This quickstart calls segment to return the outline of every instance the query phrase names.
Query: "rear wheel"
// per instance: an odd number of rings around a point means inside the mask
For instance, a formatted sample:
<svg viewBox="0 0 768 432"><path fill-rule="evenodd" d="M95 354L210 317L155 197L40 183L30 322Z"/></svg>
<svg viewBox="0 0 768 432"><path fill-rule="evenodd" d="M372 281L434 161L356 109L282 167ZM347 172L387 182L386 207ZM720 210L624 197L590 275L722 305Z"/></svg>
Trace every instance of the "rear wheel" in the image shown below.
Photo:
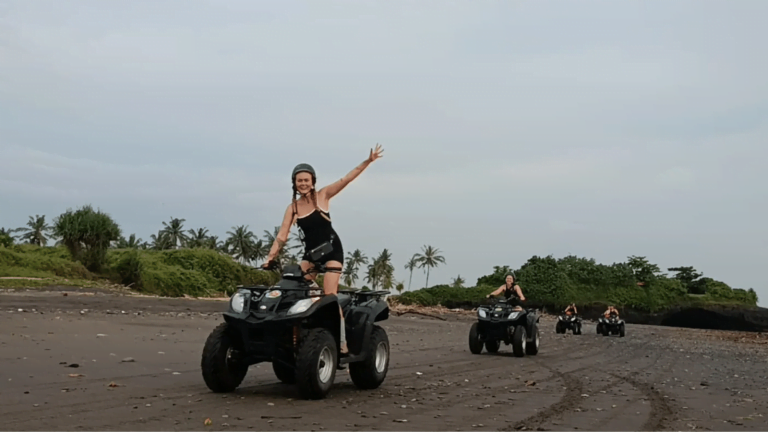
<svg viewBox="0 0 768 432"><path fill-rule="evenodd" d="M350 363L349 368L350 376L353 382L358 388L365 389L374 389L379 387L387 375L390 356L389 342L388 337L384 329L374 324L367 350L367 358L363 361Z"/></svg>
<svg viewBox="0 0 768 432"><path fill-rule="evenodd" d="M338 351L336 341L328 330L321 328L316 328L306 332L299 346L296 364L296 382L301 396L306 399L323 399L330 390L335 378Z"/></svg>
<svg viewBox="0 0 768 432"><path fill-rule="evenodd" d="M555 329L557 334L559 334L564 333L563 328L562 321L558 321L556 325L556 329Z"/></svg>
<svg viewBox="0 0 768 432"><path fill-rule="evenodd" d="M512 342L513 348L513 352L516 357L522 357L525 355L527 342L527 336L525 326L521 325L517 325L515 329Z"/></svg>
<svg viewBox="0 0 768 432"><path fill-rule="evenodd" d="M478 329L478 324L476 321L471 327L469 334L469 348L472 354L479 354L482 352L483 344L479 337Z"/></svg>
<svg viewBox="0 0 768 432"><path fill-rule="evenodd" d="M216 327L211 333L207 339L204 346L201 363L202 374L205 382L209 389L216 393L232 392L241 384L248 370L248 365L240 364L232 357L233 350L239 347L237 335L232 333L226 322Z"/></svg>

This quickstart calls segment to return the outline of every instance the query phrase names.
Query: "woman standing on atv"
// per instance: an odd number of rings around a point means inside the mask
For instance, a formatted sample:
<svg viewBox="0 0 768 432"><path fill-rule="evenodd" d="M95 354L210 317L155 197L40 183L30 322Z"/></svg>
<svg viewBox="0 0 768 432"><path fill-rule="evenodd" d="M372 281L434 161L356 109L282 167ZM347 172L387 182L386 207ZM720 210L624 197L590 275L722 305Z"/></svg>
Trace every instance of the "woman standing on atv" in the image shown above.
<svg viewBox="0 0 768 432"><path fill-rule="evenodd" d="M514 276L511 274L507 274L505 284L500 286L500 287L487 296L487 298L498 295L503 293L506 299L509 300L512 296L518 301L516 305L516 309L522 310L521 306L519 305L519 301L524 301L526 300L518 284L515 283Z"/></svg>
<svg viewBox="0 0 768 432"><path fill-rule="evenodd" d="M315 266L309 261L309 252L325 243L330 243L332 250L321 257L321 263L325 265L327 272L323 280L323 288L326 295L337 294L344 258L344 254L341 242L332 226L329 211L329 202L373 162L382 157L383 149L377 144L375 149L371 150L368 158L341 179L315 192L316 174L312 166L308 164L300 164L295 167L292 174L293 197L285 212L281 226L262 268L270 268L282 247L286 244L291 226L295 223L300 228L305 249L301 267L305 273ZM340 352L346 354L348 350L346 342L343 312L340 307L341 322L340 341Z"/></svg>

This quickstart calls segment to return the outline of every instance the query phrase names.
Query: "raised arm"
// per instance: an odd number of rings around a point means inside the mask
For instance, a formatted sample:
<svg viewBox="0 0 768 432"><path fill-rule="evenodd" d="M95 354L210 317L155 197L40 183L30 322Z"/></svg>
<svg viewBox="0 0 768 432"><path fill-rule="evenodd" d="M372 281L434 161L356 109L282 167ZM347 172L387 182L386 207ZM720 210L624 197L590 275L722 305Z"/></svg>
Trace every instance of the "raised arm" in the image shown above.
<svg viewBox="0 0 768 432"><path fill-rule="evenodd" d="M318 193L324 195L325 199L329 200L340 192L350 183L355 179L373 162L377 159L382 157L383 151L378 143L375 149L372 149L368 158L346 175L339 180L321 189Z"/></svg>
<svg viewBox="0 0 768 432"><path fill-rule="evenodd" d="M286 208L286 209L282 223L278 233L266 259L262 267L266 267L272 261L277 257L282 247L286 244L292 223L293 223L295 215L293 211L293 203Z"/></svg>

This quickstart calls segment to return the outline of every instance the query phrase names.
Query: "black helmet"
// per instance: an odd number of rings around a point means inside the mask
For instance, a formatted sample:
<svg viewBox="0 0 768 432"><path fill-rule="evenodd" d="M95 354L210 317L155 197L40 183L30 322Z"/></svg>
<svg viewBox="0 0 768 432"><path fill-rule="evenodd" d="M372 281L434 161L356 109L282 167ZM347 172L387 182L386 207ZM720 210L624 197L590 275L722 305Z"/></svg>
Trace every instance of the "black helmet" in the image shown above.
<svg viewBox="0 0 768 432"><path fill-rule="evenodd" d="M296 175L301 172L308 172L313 176L311 177L316 178L316 174L314 169L311 165L304 163L302 163L298 165L293 169L292 178L295 182Z"/></svg>

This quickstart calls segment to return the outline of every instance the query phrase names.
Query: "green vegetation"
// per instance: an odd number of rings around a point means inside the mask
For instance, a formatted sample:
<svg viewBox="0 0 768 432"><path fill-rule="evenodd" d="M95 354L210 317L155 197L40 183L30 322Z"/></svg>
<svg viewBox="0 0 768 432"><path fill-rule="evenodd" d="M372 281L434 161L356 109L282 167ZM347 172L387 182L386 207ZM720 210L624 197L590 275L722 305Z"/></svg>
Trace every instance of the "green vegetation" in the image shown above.
<svg viewBox="0 0 768 432"><path fill-rule="evenodd" d="M233 227L224 241L208 234L208 228L184 229L185 219L171 218L147 243L134 234L124 237L118 224L106 213L86 205L75 211L69 209L54 219L50 227L43 216L30 217L25 227L13 229L0 228L0 286L10 287L58 285L91 286L108 283L118 283L144 293L166 296L211 296L232 294L238 285L276 283L277 273L259 270L256 265L266 257L279 229L266 230L260 240L244 225ZM514 273L530 305L559 309L572 302L581 306L610 304L650 312L687 304L723 304L754 306L758 303L754 289L734 289L722 282L703 276L692 267L672 267L673 276L663 274L660 268L643 257L629 256L626 262L603 265L592 259L570 256L559 258L533 256ZM474 287L466 287L466 281L459 275L448 285L439 285L427 288L430 270L446 262L439 249L426 244L420 253L414 254L404 266L409 272L409 290L414 269L419 268L426 272L426 288L402 294L405 282L395 280L392 254L386 248L371 261L359 248L347 254L340 288L355 287L364 267L364 290L393 289L401 293L398 299L403 304L440 305L448 307L474 307L485 301L485 296L504 283L505 275L513 270L508 266L496 266L491 274L480 277ZM283 264L298 263L304 251L295 232L278 257ZM316 281L322 287L322 275Z"/></svg>
<svg viewBox="0 0 768 432"><path fill-rule="evenodd" d="M30 217L25 227L13 229L0 228L0 287L35 287L55 285L92 286L118 283L144 293L166 296L211 296L232 294L238 285L276 283L278 273L262 271L256 267L267 255L279 229L265 230L263 238L259 239L244 225L233 227L224 241L210 235L207 228L184 229L185 219L171 217L156 234L149 235L149 243L132 234L126 238L118 224L106 213L87 205L75 210L69 209L54 219L50 226L44 216ZM405 284L395 279L391 253L386 248L372 261L358 249L348 254L340 288L354 287L360 277L360 270L365 267L364 280L375 289L395 289L402 292ZM304 251L298 236L294 233L277 258L284 264L298 264ZM445 261L432 246L424 246L425 256L417 254L414 262L421 268L432 268ZM323 277L318 276L317 283L322 287Z"/></svg>
<svg viewBox="0 0 768 432"><path fill-rule="evenodd" d="M475 287L463 288L454 281L454 286L440 285L402 294L398 299L402 304L439 305L450 307L474 307L486 301L484 297L503 284L506 273L513 272L530 305L551 308L558 310L573 302L580 306L613 304L619 307L628 307L639 311L656 312L674 306L689 304L735 304L747 306L757 306L757 296L754 290L733 289L723 282L703 277L691 267L678 267L667 269L678 273L670 277L662 273L657 265L650 263L643 257L630 256L626 262L608 265L598 264L592 259L569 256L559 259L534 256L514 272L509 266L495 266L493 273L480 277Z"/></svg>

